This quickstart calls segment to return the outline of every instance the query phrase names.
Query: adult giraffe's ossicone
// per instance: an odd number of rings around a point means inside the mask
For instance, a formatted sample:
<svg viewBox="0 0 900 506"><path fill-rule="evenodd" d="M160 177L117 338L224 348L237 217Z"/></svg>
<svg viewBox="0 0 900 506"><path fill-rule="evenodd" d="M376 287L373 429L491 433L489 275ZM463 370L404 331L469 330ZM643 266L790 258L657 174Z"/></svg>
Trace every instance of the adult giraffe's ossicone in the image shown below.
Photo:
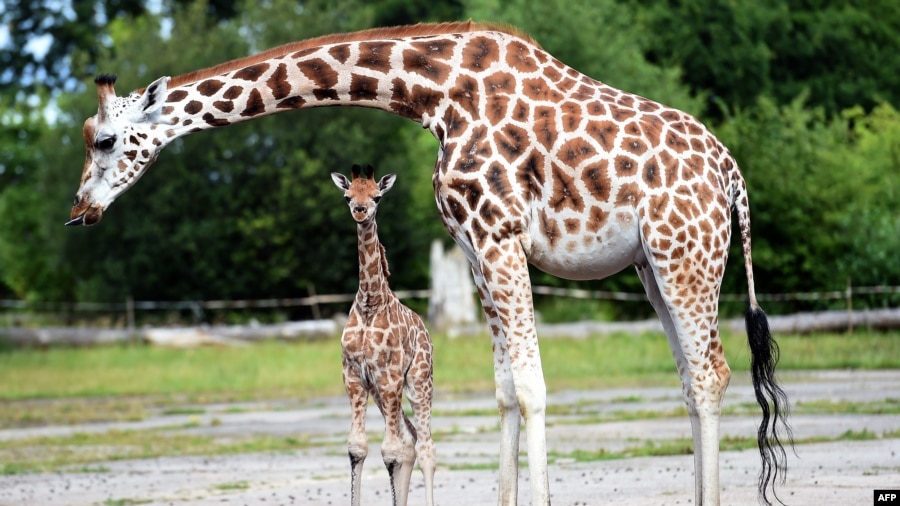
<svg viewBox="0 0 900 506"><path fill-rule="evenodd" d="M516 504L520 414L526 423L532 504L549 504L545 435L545 388L536 334L527 262L551 274L572 279L600 279L633 264L663 325L680 375L693 429L697 504L719 504L718 423L722 399L730 377L718 330L718 298L731 235L731 209L736 211L743 249L750 304L747 317L754 387L764 416L757 435L762 461L759 496L768 503L774 480L783 476L785 457L780 434L790 437L786 421L787 400L773 373L778 351L755 297L750 252L750 219L746 185L731 154L705 127L688 114L605 85L563 64L526 36L507 28L468 22L418 25L327 36L284 46L178 77L164 77L123 99L115 96L112 77L98 77L99 112L85 122L86 163L69 223L89 225L100 221L103 211L144 173L162 148L177 137L278 112L320 106L361 106L381 109L417 121L441 142L433 179L437 203L446 228L469 259L493 340L496 393L501 415L500 504Z"/></svg>

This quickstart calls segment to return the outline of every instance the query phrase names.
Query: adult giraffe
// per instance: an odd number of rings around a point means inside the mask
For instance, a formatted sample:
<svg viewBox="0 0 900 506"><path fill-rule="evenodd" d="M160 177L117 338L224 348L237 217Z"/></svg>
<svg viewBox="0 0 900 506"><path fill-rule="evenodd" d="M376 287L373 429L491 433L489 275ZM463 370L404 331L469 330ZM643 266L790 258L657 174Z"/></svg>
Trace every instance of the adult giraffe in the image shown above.
<svg viewBox="0 0 900 506"><path fill-rule="evenodd" d="M446 228L468 257L492 336L497 399L501 415L500 504L517 503L517 460L521 414L526 424L532 504L549 504L545 435L545 388L535 328L527 261L552 274L572 279L600 279L634 264L651 302L661 320L680 375L693 430L697 504L719 504L718 423L722 399L730 377L718 330L718 297L730 240L732 207L737 211L749 291L747 319L754 389L763 414L757 437L763 466L759 479L760 496L768 504L770 487L783 469L785 457L778 429L785 424L787 398L773 376L778 347L769 334L767 321L755 298L750 253L750 221L746 185L729 151L701 124L688 114L603 84L561 63L528 37L510 28L467 22L377 29L305 40L173 78L163 77L126 97L116 97L111 76L98 76L99 112L84 123L86 162L68 225L97 223L108 206L137 180L167 144L180 136L283 111L321 106L357 106L377 108L412 119L431 131L440 144L433 180L436 200Z"/></svg>

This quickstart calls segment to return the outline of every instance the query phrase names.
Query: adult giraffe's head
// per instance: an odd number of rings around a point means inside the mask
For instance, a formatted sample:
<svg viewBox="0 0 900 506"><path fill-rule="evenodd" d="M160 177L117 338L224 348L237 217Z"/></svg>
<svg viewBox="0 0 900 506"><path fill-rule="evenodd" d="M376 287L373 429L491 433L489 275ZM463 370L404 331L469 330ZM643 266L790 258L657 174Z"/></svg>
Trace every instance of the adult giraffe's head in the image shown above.
<svg viewBox="0 0 900 506"><path fill-rule="evenodd" d="M160 118L167 91L168 77L163 77L153 82L146 89L134 92L126 97L117 97L114 88L115 76L101 75L95 79L99 101L98 113L85 121L83 129L86 155L80 186L76 194L69 221L65 225L93 225L100 221L104 210L120 195L133 185L155 160L161 150L171 139L164 125L160 124Z"/></svg>

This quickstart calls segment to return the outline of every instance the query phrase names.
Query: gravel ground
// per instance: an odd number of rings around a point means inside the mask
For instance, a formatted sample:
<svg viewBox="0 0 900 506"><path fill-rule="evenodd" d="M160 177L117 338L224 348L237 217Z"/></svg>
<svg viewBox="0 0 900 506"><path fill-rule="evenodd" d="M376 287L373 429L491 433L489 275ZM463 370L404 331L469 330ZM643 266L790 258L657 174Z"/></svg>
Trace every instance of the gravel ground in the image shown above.
<svg viewBox="0 0 900 506"><path fill-rule="evenodd" d="M222 437L252 433L280 436L302 435L319 444L313 448L287 453L264 453L209 457L166 457L91 464L103 472L69 472L0 476L0 505L290 505L336 505L349 503L349 466L344 447L349 419L345 398L328 398L304 403L267 403L207 406L203 415L155 416L139 422L0 430L0 440L113 429L142 430L177 427L179 432L212 434ZM796 440L819 438L830 442L799 444L789 458L788 480L778 491L788 505L873 505L873 489L900 488L900 439L833 441L848 431L866 431L876 435L900 432L900 415L799 415L791 417ZM642 419L601 423L598 414L625 411L668 413L682 405L678 388L633 388L553 393L548 400L552 407L570 406L573 413L548 417L548 449L556 455L566 455L576 449L615 451L653 441L691 437L687 417ZM583 462L557 456L549 468L553 503L559 505L668 505L693 503L693 458L689 455ZM437 505L496 505L498 437L496 415L488 414L496 406L490 394L440 398L435 401L438 460L435 496ZM823 400L869 402L900 400L900 371L787 373L782 377L793 404ZM755 450L723 452L720 457L722 504L757 505L756 481L760 461ZM391 504L388 480L376 441L371 444L363 480L363 505ZM721 422L722 436L753 437L758 422L755 416L724 416ZM735 376L726 398L726 406L754 402L748 379ZM414 471L410 505L425 504L421 473ZM373 407L367 420L372 440L384 429L379 414ZM520 503L529 504L528 472L520 468Z"/></svg>

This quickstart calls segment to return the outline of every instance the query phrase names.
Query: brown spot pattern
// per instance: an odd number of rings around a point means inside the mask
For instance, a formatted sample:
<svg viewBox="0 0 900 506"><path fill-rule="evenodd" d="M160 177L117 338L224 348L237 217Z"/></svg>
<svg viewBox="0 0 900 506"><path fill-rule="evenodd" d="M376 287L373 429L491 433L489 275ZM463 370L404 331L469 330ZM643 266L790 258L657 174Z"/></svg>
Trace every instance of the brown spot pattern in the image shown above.
<svg viewBox="0 0 900 506"><path fill-rule="evenodd" d="M278 65L269 78L266 83L271 91L273 96L276 100L280 100L288 96L291 91L291 85L288 81L287 76L287 68L286 64L282 63Z"/></svg>
<svg viewBox="0 0 900 506"><path fill-rule="evenodd" d="M337 72L320 58L313 58L315 59L305 60L298 63L297 66L304 76L312 82L314 87L323 90L329 89L336 85L338 81L338 76Z"/></svg>
<svg viewBox="0 0 900 506"><path fill-rule="evenodd" d="M566 142L560 149L558 156L563 161L570 167L576 167L583 162L597 154L592 144L579 136Z"/></svg>
<svg viewBox="0 0 900 506"><path fill-rule="evenodd" d="M515 90L516 79L513 75L505 72L498 72L486 77L484 80L485 90L488 95L497 94L512 94Z"/></svg>
<svg viewBox="0 0 900 506"><path fill-rule="evenodd" d="M557 212L570 208L577 212L581 212L584 207L584 202L576 186L574 178L563 169L553 163L552 169L553 185L553 192L549 204Z"/></svg>
<svg viewBox="0 0 900 506"><path fill-rule="evenodd" d="M233 100L241 96L245 88L238 86L231 86L223 93L223 98L229 100Z"/></svg>
<svg viewBox="0 0 900 506"><path fill-rule="evenodd" d="M543 194L544 174L544 157L535 150L532 150L525 162L518 169L516 173L516 178L519 184L527 193L537 199L541 199Z"/></svg>
<svg viewBox="0 0 900 506"><path fill-rule="evenodd" d="M428 79L441 86L447 79L450 73L451 67L444 62L438 61L431 57L425 52L408 49L403 52L403 64L405 69Z"/></svg>
<svg viewBox="0 0 900 506"><path fill-rule="evenodd" d="M557 102L562 99L562 94L551 87L546 80L542 78L530 78L523 80L523 91L526 96L535 101L544 101Z"/></svg>
<svg viewBox="0 0 900 506"><path fill-rule="evenodd" d="M612 151L614 147L615 139L618 133L618 126L614 123L610 121L590 121L586 127L586 131L590 137L598 141L603 150L608 153Z"/></svg>
<svg viewBox="0 0 900 506"><path fill-rule="evenodd" d="M359 56L356 64L361 67L366 68L382 73L386 73L391 70L390 57L391 52L395 43L384 41L374 41L370 42L361 42L359 45Z"/></svg>
<svg viewBox="0 0 900 506"><path fill-rule="evenodd" d="M265 106L259 90L254 89L249 92L246 105L244 109L241 113L241 116L250 117L259 115L265 111Z"/></svg>
<svg viewBox="0 0 900 506"><path fill-rule="evenodd" d="M184 106L184 110L187 114L194 115L201 111L203 107L202 103L196 100L191 100Z"/></svg>
<svg viewBox="0 0 900 506"><path fill-rule="evenodd" d="M634 206L636 202L638 202L641 192L636 182L626 182L619 187L616 197L616 205L618 206L629 207Z"/></svg>
<svg viewBox="0 0 900 506"><path fill-rule="evenodd" d="M251 65L237 71L233 75L234 79L239 79L254 82L269 69L270 65L265 62Z"/></svg>
<svg viewBox="0 0 900 506"><path fill-rule="evenodd" d="M462 75L458 77L454 87L449 91L450 98L471 116L474 118L478 117L478 82L470 76Z"/></svg>
<svg viewBox="0 0 900 506"><path fill-rule="evenodd" d="M494 204L486 198L479 209L479 215L487 226L494 226L498 221L504 217L505 213L501 208Z"/></svg>
<svg viewBox="0 0 900 506"><path fill-rule="evenodd" d="M597 201L604 202L608 201L610 197L612 183L608 171L608 162L605 160L601 160L589 165L583 170L581 179L587 189L590 193Z"/></svg>
<svg viewBox="0 0 900 506"><path fill-rule="evenodd" d="M499 60L499 46L495 40L485 37L473 37L463 50L463 55L462 68L476 72L482 72Z"/></svg>
<svg viewBox="0 0 900 506"><path fill-rule="evenodd" d="M497 164L492 164L487 173L487 182L492 194L498 196L502 201L506 202L512 193L512 188L507 176L505 168Z"/></svg>
<svg viewBox="0 0 900 506"><path fill-rule="evenodd" d="M488 121L495 124L500 123L507 115L509 101L509 97L504 95L493 95L487 99L486 112ZM520 118L519 121L523 121Z"/></svg>
<svg viewBox="0 0 900 506"><path fill-rule="evenodd" d="M521 156L525 151L529 141L527 132L522 128L514 125L508 124L495 134L494 140L500 154L502 154L507 161L511 162Z"/></svg>
<svg viewBox="0 0 900 506"><path fill-rule="evenodd" d="M543 106L535 107L535 115L533 128L539 142L544 146L545 150L549 151L555 142L557 137L557 133L555 120L556 116L556 112L554 108Z"/></svg>
<svg viewBox="0 0 900 506"><path fill-rule="evenodd" d="M350 53L350 46L347 44L340 44L330 48L328 51L329 55L331 56L340 63L343 64L349 59Z"/></svg>
<svg viewBox="0 0 900 506"><path fill-rule="evenodd" d="M201 95L206 96L211 96L218 92L224 85L224 82L218 79L208 79L198 84L196 89Z"/></svg>
<svg viewBox="0 0 900 506"><path fill-rule="evenodd" d="M230 113L234 108L234 103L231 101L216 101L212 104L215 108L223 112Z"/></svg>
<svg viewBox="0 0 900 506"><path fill-rule="evenodd" d="M506 63L512 68L523 73L530 73L536 71L538 67L534 59L528 46L520 42L514 41L506 47Z"/></svg>
<svg viewBox="0 0 900 506"><path fill-rule="evenodd" d="M174 90L169 93L167 97L166 102L179 102L188 96L188 92L184 90Z"/></svg>
<svg viewBox="0 0 900 506"><path fill-rule="evenodd" d="M616 175L617 177L624 178L631 177L637 173L638 162L632 157L623 154L616 157L614 162Z"/></svg>
<svg viewBox="0 0 900 506"><path fill-rule="evenodd" d="M378 90L378 80L374 78L353 74L351 80L349 93L351 101L368 100L373 100L377 98Z"/></svg>
<svg viewBox="0 0 900 506"><path fill-rule="evenodd" d="M539 225L541 232L547 239L551 249L555 248L557 243L562 235L558 223L547 215L545 211L541 210L539 213Z"/></svg>

